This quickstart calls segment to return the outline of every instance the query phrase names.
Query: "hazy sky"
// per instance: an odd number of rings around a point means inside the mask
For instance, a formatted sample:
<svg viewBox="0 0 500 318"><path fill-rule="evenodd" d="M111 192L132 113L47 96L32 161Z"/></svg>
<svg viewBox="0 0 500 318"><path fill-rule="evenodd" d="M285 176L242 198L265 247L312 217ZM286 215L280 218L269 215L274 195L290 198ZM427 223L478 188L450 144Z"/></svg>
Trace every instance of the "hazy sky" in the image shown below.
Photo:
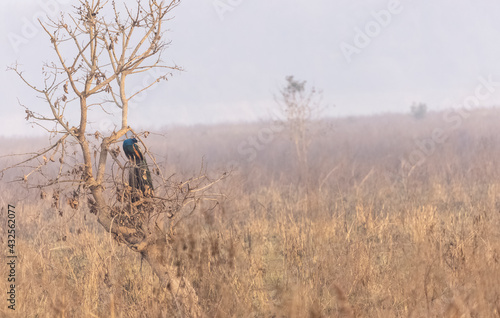
<svg viewBox="0 0 500 318"><path fill-rule="evenodd" d="M293 75L324 91L324 104L334 105L329 113L334 116L369 114L384 112L407 112L413 102L426 102L430 109L442 109L460 104L463 99L473 93L481 77L500 82L500 2L493 0L474 1L458 0L381 1L353 0L193 0L183 2L175 11L167 35L173 42L164 59L167 63L174 62L186 69L147 94L146 98L130 114L130 125L149 129L169 124L214 123L228 121L255 120L265 118L275 104L273 98L287 75ZM71 10L70 0L3 1L1 13L1 60L5 68L17 61L32 79L40 76L42 62L53 58L49 41L39 28L34 29L27 27L39 15L60 10ZM0 118L0 135L28 135L42 132L26 124L24 111L18 104L18 100L34 108L43 106L12 72L1 72L2 114ZM496 86L494 93L480 103L486 106L500 104L500 87ZM22 37L22 41L12 46L12 39Z"/></svg>

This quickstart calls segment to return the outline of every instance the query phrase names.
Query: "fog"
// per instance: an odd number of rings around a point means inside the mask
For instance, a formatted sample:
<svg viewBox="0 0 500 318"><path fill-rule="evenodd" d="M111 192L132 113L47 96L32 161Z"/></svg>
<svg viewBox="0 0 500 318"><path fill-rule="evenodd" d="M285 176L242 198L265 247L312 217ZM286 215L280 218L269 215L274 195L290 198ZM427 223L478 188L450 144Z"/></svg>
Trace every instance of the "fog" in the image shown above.
<svg viewBox="0 0 500 318"><path fill-rule="evenodd" d="M500 23L495 14L500 8L500 3L490 0L475 3L470 1L359 1L244 1L207 0L184 2L172 13L176 17L169 22L169 31L165 36L173 42L165 54L164 63L181 65L185 71L175 73L173 77L150 90L130 113L129 124L134 127L156 129L166 125L252 121L267 118L276 105L273 97L284 83L285 76L292 75L323 91L325 105L329 105L327 116L353 116L392 112L407 113L413 102L424 102L431 111L460 106L484 78L491 80L493 92L480 101L481 106L492 106L499 103L500 66L497 60L500 55ZM40 78L42 63L56 58L45 33L35 21L45 15L54 16L58 11L69 12L73 9L67 0L25 1L3 3L1 14L1 59L5 68L17 62L30 79ZM13 72L4 71L0 77L3 98L0 134L4 136L42 134L43 130L27 124L21 103L34 109L45 107Z"/></svg>

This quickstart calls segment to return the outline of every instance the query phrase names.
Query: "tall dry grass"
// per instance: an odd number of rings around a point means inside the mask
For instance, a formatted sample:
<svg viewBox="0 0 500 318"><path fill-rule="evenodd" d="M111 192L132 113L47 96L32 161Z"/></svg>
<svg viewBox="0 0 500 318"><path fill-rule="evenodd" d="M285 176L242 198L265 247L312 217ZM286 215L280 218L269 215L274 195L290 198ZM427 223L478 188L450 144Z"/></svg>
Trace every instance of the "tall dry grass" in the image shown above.
<svg viewBox="0 0 500 318"><path fill-rule="evenodd" d="M198 168L203 155L209 168L222 169L230 159L239 162L238 169L221 187L227 197L214 211L197 214L179 227L164 257L184 276L190 280L197 292L206 317L496 317L500 315L500 163L499 110L475 111L459 128L448 131L450 137L421 165L410 172L400 164L416 147L415 141L431 136L433 128L447 128L441 114L432 114L420 121L401 115L332 120L330 130L316 137L310 148L311 186L305 187L297 182L292 149L284 133L276 135L273 141L260 149L256 158L250 162L237 151L239 143L258 133L266 124L257 125L179 128L169 131L166 138L153 137L150 142L165 170L187 175ZM139 256L117 243L96 225L94 217L82 206L78 212L64 206L62 216L52 208L50 201L39 199L37 189L27 192L2 183L2 204L16 204L18 224L18 317L177 317L174 303ZM10 314L5 303L0 308L2 315ZM1 278L0 290L7 290L6 280ZM5 229L3 225L1 235L5 247ZM1 217L4 225L6 212L4 208Z"/></svg>

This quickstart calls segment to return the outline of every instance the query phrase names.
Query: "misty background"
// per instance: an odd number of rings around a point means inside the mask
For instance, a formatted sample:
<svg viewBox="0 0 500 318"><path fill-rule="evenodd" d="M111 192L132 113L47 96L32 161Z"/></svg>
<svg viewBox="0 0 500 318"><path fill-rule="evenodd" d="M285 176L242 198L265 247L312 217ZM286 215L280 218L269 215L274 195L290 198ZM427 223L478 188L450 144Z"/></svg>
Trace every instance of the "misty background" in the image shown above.
<svg viewBox="0 0 500 318"><path fill-rule="evenodd" d="M500 23L496 14L500 8L500 3L492 0L483 1L479 4L471 1L369 1L296 1L203 0L183 2L173 13L176 17L169 22L169 32L164 36L173 42L164 55L164 63L181 65L185 71L179 72L144 95L130 113L129 124L140 129L157 129L170 125L251 121L266 119L276 106L273 96L285 82L285 76L292 75L324 91L324 104L331 106L325 115L333 117L367 115L389 112L407 113L414 102L425 102L431 111L460 106L464 98L474 93L479 77L500 81ZM1 13L1 46L0 57L5 69L17 61L29 79L41 79L42 63L55 59L51 45L42 29L32 21L44 15L55 16L56 12L73 10L68 0L51 0L29 1L3 2ZM40 128L33 128L24 120L25 114L19 102L34 109L46 107L13 72L3 71L1 76L2 112L0 119L0 136L29 136L44 133ZM496 92L480 104L489 107L499 104L500 92ZM355 46L356 38L374 32L362 48ZM357 52L346 57L341 45L356 47ZM383 15L396 7L396 14ZM108 127L114 123L104 123Z"/></svg>

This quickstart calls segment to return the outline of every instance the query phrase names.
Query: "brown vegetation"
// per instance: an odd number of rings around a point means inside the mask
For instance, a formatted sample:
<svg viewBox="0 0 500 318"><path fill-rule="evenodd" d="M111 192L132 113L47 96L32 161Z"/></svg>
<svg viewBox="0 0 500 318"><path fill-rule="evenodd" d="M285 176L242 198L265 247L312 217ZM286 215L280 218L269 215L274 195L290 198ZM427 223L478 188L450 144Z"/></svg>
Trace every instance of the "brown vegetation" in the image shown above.
<svg viewBox="0 0 500 318"><path fill-rule="evenodd" d="M221 186L227 197L213 210L194 216L180 224L162 255L180 278L186 278L197 292L200 306L206 317L496 317L500 315L500 195L500 166L496 161L500 154L499 110L476 110L457 127L449 127L439 112L417 121L410 116L396 115L330 120L330 128L311 142L308 160L312 182L307 197L293 161L294 148L286 137L277 133L271 142L262 144L253 161L237 151L239 145L270 124L204 126L170 129L165 137L149 136L148 145L166 174L188 175L197 169L203 156L209 170L224 170L228 162L238 162L237 169ZM140 255L119 244L99 226L84 203L74 210L63 200L62 216L51 205L51 192L42 200L39 191L16 188L4 178L1 185L3 206L16 204L18 224L17 250L19 257L18 278L18 317L177 317L174 303ZM420 166L409 168L402 162L419 146L415 143L431 136L434 128L442 128L448 136ZM0 290L7 290L7 281L1 279ZM5 225L6 212L3 208L0 222ZM6 240L5 228L1 226L1 239ZM4 304L0 309L3 314L8 313Z"/></svg>

